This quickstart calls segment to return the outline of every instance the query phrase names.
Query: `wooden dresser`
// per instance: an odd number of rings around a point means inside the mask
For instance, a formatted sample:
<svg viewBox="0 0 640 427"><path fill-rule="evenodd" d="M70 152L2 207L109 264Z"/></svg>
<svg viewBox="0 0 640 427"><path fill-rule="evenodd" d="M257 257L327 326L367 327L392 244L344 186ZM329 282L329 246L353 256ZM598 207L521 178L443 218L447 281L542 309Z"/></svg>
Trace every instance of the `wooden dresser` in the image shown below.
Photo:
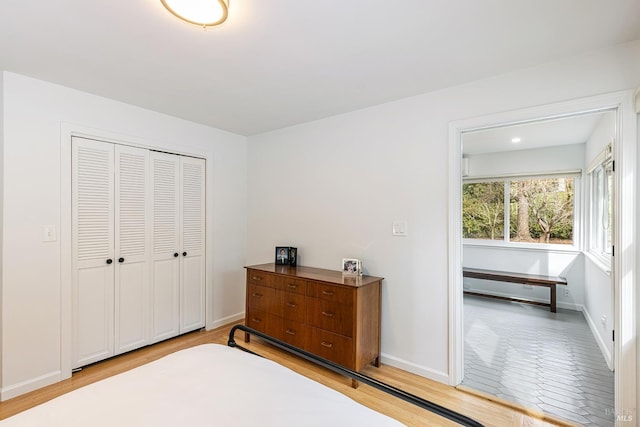
<svg viewBox="0 0 640 427"><path fill-rule="evenodd" d="M336 271L301 266L293 267L270 263L246 267L246 311L245 324L250 327L280 340L356 371L360 370L370 362L379 367L380 349L380 303L382 278L369 276L349 276ZM250 340L248 334L244 340Z"/></svg>

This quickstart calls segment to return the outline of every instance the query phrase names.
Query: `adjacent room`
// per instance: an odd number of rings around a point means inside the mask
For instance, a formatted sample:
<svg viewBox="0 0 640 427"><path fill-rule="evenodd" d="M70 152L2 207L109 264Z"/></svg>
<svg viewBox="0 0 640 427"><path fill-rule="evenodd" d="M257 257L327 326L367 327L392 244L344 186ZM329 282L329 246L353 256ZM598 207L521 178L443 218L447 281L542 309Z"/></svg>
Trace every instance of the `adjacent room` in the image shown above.
<svg viewBox="0 0 640 427"><path fill-rule="evenodd" d="M37 3L9 0L0 4L0 425L25 425L85 407L75 422L128 425L136 418L158 426L189 414L189 426L237 422L241 424L300 425L300 415L334 425L368 419L371 425L447 425L442 416L386 394L349 373L363 374L486 425L636 425L638 404L637 293L640 102L640 5L639 1L546 0L533 3L458 1L439 4L417 0L284 1L236 0L194 1L212 9L202 18L170 0L119 2L67 0ZM265 361L226 346L231 326L244 324L349 369L336 372L291 354L259 335L237 332L237 343L267 357ZM278 397L300 400L299 415L284 419Z"/></svg>
<svg viewBox="0 0 640 427"><path fill-rule="evenodd" d="M614 425L613 411L603 411L614 403L613 348L613 282L611 278L614 196L612 154L616 131L616 110L606 110L469 132L463 136L463 205L462 210L465 317L465 377L462 384L541 411L553 413L584 425Z"/></svg>

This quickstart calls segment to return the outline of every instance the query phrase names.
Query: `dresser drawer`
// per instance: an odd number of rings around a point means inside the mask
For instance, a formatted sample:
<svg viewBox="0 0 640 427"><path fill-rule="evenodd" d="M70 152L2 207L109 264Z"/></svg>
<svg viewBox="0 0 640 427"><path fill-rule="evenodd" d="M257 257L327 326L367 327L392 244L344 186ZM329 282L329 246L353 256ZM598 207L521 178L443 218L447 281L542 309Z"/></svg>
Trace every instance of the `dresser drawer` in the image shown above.
<svg viewBox="0 0 640 427"><path fill-rule="evenodd" d="M278 277L275 284L276 288L283 291L304 295L305 295L306 291L306 281L304 280L289 277L283 276L285 277Z"/></svg>
<svg viewBox="0 0 640 427"><path fill-rule="evenodd" d="M348 367L353 366L353 339L312 327L311 338L309 344L310 352L344 366Z"/></svg>
<svg viewBox="0 0 640 427"><path fill-rule="evenodd" d="M263 310L257 309L249 309L246 314L245 321L246 326L257 330L264 333L268 333L268 317L267 313Z"/></svg>
<svg viewBox="0 0 640 427"><path fill-rule="evenodd" d="M264 286L252 284L249 284L247 288L247 300L250 308L268 311L272 310L272 308L278 306L278 301L275 289Z"/></svg>
<svg viewBox="0 0 640 427"><path fill-rule="evenodd" d="M247 272L247 284L254 284L266 286L270 287L274 287L277 280L277 276L257 270L253 270L249 269Z"/></svg>
<svg viewBox="0 0 640 427"><path fill-rule="evenodd" d="M275 290L276 300L277 300L275 312L283 318L299 322L305 322L305 297L306 296L294 293Z"/></svg>
<svg viewBox="0 0 640 427"><path fill-rule="evenodd" d="M269 329L273 331L272 336L273 336L298 348L305 349L308 347L308 338L310 334L310 328L302 323L293 321L286 319L280 318L274 322L274 326Z"/></svg>
<svg viewBox="0 0 640 427"><path fill-rule="evenodd" d="M316 282L311 282L307 282L307 295L314 298L342 303L353 304L353 293L352 289Z"/></svg>
<svg viewBox="0 0 640 427"><path fill-rule="evenodd" d="M345 304L312 298L307 298L306 305L306 323L313 326L332 332L351 337L353 336L353 304Z"/></svg>

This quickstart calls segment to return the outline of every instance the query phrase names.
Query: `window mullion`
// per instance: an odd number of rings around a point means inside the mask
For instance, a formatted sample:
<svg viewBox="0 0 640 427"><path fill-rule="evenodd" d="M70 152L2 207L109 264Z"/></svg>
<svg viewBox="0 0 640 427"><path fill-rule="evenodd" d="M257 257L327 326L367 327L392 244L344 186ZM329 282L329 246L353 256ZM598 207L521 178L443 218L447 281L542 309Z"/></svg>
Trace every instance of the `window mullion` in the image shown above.
<svg viewBox="0 0 640 427"><path fill-rule="evenodd" d="M504 182L504 229L503 233L504 235L504 240L506 243L510 242L510 183L507 179Z"/></svg>

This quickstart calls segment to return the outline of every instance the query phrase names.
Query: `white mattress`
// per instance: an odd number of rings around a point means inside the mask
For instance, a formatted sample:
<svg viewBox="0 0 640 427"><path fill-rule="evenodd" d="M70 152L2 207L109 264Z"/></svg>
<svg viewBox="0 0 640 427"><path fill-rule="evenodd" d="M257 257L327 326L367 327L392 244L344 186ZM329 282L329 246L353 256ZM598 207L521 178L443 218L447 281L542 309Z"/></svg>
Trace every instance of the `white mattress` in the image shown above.
<svg viewBox="0 0 640 427"><path fill-rule="evenodd" d="M344 395L296 373L274 362L231 348L215 344L206 344L177 352L145 365L76 390L0 422L0 427L21 426L100 427L151 426L155 427L238 426L397 426L401 424L356 402Z"/></svg>

